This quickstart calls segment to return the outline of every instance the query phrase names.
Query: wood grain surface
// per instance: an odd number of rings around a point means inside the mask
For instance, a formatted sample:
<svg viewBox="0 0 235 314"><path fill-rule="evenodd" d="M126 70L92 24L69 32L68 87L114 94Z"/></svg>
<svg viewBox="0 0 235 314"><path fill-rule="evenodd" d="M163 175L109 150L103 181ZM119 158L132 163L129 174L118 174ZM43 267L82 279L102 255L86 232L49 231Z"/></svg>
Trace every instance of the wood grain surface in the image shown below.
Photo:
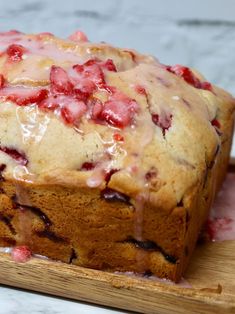
<svg viewBox="0 0 235 314"><path fill-rule="evenodd" d="M235 241L227 241L222 243L209 243L198 246L192 259L185 277L186 281L192 286L187 288L146 278L130 277L126 275L114 274L80 267L43 259L33 258L28 262L23 264L15 263L8 254L0 253L0 283L8 285L51 294L58 296L95 303L142 313L213 313L235 313Z"/></svg>
<svg viewBox="0 0 235 314"><path fill-rule="evenodd" d="M22 264L14 262L8 254L0 253L0 283L12 286L45 293L77 300L80 300L107 306L143 313L153 313L164 314L172 313L176 314L187 313L205 314L214 313L235 313L235 241L224 241L226 242L216 243L211 242L198 245L191 260L190 264L185 275L185 278L188 288L167 282L161 282L156 279L152 279L129 276L122 274L115 274L79 267L45 259L33 258L28 262ZM230 171L235 171L235 158L231 162Z"/></svg>

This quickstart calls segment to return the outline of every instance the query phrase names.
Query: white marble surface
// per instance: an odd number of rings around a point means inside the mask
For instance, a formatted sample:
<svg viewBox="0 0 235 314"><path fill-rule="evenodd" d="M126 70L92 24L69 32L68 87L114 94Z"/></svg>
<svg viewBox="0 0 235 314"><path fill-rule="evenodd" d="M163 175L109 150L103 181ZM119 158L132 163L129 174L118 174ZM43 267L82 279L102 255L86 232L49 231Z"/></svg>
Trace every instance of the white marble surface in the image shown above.
<svg viewBox="0 0 235 314"><path fill-rule="evenodd" d="M97 306L94 306L79 302L53 297L35 293L27 292L5 287L0 285L0 314L66 314L107 314L128 313L123 311L113 310Z"/></svg>
<svg viewBox="0 0 235 314"><path fill-rule="evenodd" d="M91 0L49 0L20 0L8 1L0 0L0 30L17 29L27 32L49 31L61 36L66 37L76 29L83 29L92 41L107 41L119 46L131 47L157 56L164 63L180 63L196 67L206 75L207 79L235 93L235 0L205 0L201 1L187 0L101 0L97 1ZM100 313L117 313L119 312L85 304L13 289L0 286L0 314L29 314L41 313L45 314ZM235 157L235 144L232 152Z"/></svg>
<svg viewBox="0 0 235 314"><path fill-rule="evenodd" d="M235 139L234 139L232 147L232 149L231 153L232 157L234 157L235 159Z"/></svg>
<svg viewBox="0 0 235 314"><path fill-rule="evenodd" d="M181 63L195 67L199 70L211 81L229 90L235 94L235 73L234 69L235 59L235 0L229 0L134 0L55 0L7 0L0 0L0 31L14 28L27 32L49 31L61 36L66 37L76 29L84 30L92 41L106 41L122 47L131 47L156 56L163 62L167 64Z"/></svg>

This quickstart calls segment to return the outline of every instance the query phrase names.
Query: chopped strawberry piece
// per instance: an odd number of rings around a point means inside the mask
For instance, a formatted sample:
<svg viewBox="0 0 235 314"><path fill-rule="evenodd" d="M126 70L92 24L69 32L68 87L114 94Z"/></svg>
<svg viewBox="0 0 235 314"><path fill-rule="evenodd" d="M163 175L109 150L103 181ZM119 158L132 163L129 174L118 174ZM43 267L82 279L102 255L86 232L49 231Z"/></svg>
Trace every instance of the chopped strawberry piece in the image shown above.
<svg viewBox="0 0 235 314"><path fill-rule="evenodd" d="M170 114L162 113L161 115L157 114L152 114L152 120L154 124L155 124L162 129L163 136L165 136L166 130L167 130L171 127L172 119L172 115Z"/></svg>
<svg viewBox="0 0 235 314"><path fill-rule="evenodd" d="M112 59L107 59L103 64L102 62L102 67L108 70L109 71L117 72L117 68L116 68L115 64L114 64Z"/></svg>
<svg viewBox="0 0 235 314"><path fill-rule="evenodd" d="M101 61L98 59L90 59L84 63L83 66L83 67L87 67L95 65L96 65Z"/></svg>
<svg viewBox="0 0 235 314"><path fill-rule="evenodd" d="M0 88L2 88L4 86L5 80L4 76L1 74L0 75Z"/></svg>
<svg viewBox="0 0 235 314"><path fill-rule="evenodd" d="M111 86L105 84L102 88L106 90L108 93L112 95L116 93L117 89L115 87Z"/></svg>
<svg viewBox="0 0 235 314"><path fill-rule="evenodd" d="M75 94L77 99L82 101L87 102L88 98L90 97L91 93L84 91L83 91L80 89L76 88L75 90L74 88L74 92Z"/></svg>
<svg viewBox="0 0 235 314"><path fill-rule="evenodd" d="M73 91L73 85L66 71L62 68L58 66L52 66L51 69L50 75L51 89L52 93L61 93L66 95L70 95Z"/></svg>
<svg viewBox="0 0 235 314"><path fill-rule="evenodd" d="M46 111L54 111L58 108L60 108L59 102L60 103L61 101L61 97L63 102L65 97L66 96L58 95L52 95L42 101L38 103L38 107L43 110Z"/></svg>
<svg viewBox="0 0 235 314"><path fill-rule="evenodd" d="M39 108L45 111L56 111L57 114L61 115L61 116L65 123L70 124L77 123L85 112L86 112L87 108L87 107L83 101L80 101L75 98L71 96L61 95L52 95L39 104Z"/></svg>
<svg viewBox="0 0 235 314"><path fill-rule="evenodd" d="M78 73L82 73L84 70L84 66L79 64L75 64L77 65L73 65L73 69Z"/></svg>
<svg viewBox="0 0 235 314"><path fill-rule="evenodd" d="M134 110L132 106L128 103L124 103L124 102L113 100L111 100L104 103L104 107L101 113L99 118L106 121L107 123L116 127L122 128L127 126L131 124L134 113Z"/></svg>
<svg viewBox="0 0 235 314"><path fill-rule="evenodd" d="M12 260L14 260L16 262L23 263L29 261L32 256L32 253L30 249L26 246L17 246L12 250L11 254Z"/></svg>
<svg viewBox="0 0 235 314"><path fill-rule="evenodd" d="M187 83L195 87L195 88L207 90L212 91L212 85L208 82L201 82L188 67L183 66L179 65L176 65L172 66L166 66L166 70L178 76L183 78Z"/></svg>
<svg viewBox="0 0 235 314"><path fill-rule="evenodd" d="M22 152L20 152L13 148L11 148L4 146L0 146L0 151L1 151L8 155L12 158L18 163L19 163L19 164L24 166L28 164L28 161L24 153Z"/></svg>
<svg viewBox="0 0 235 314"><path fill-rule="evenodd" d="M135 89L138 94L142 95L147 96L147 95L146 91L144 87L140 85L135 85Z"/></svg>
<svg viewBox="0 0 235 314"><path fill-rule="evenodd" d="M38 103L42 101L46 98L47 98L48 95L48 91L45 89L41 89L43 90L39 90L33 94L32 94L27 98L22 98L21 100L19 97L17 101L16 101L18 105L25 105L29 103Z"/></svg>
<svg viewBox="0 0 235 314"><path fill-rule="evenodd" d="M131 124L133 121L134 114L138 111L138 105L135 100L131 99L121 92L113 88L113 93L110 97L108 101L103 104L99 102L94 106L92 114L92 118L97 120L104 121L113 126L121 128L125 127Z"/></svg>
<svg viewBox="0 0 235 314"><path fill-rule="evenodd" d="M25 106L29 104L38 103L45 99L48 95L48 91L45 89L38 89L19 87L5 87L7 88L2 88L0 91L0 97L5 97L7 101L8 100L14 102L18 105L21 106Z"/></svg>
<svg viewBox="0 0 235 314"><path fill-rule="evenodd" d="M93 170L95 168L95 164L91 162L84 162L82 165L80 170L85 171L83 170L88 171Z"/></svg>
<svg viewBox="0 0 235 314"><path fill-rule="evenodd" d="M119 133L115 133L113 136L113 139L118 142L123 142L124 141L124 137Z"/></svg>
<svg viewBox="0 0 235 314"><path fill-rule="evenodd" d="M221 126L218 120L217 119L213 119L211 122L212 126L217 127L215 128L220 128Z"/></svg>
<svg viewBox="0 0 235 314"><path fill-rule="evenodd" d="M73 68L77 73L77 80L81 82L84 80L89 80L93 82L96 86L102 88L105 84L104 74L101 68L101 67L95 59L90 59L82 65L74 65Z"/></svg>
<svg viewBox="0 0 235 314"><path fill-rule="evenodd" d="M212 84L206 81L205 82L201 82L201 89L208 90L208 91L212 91Z"/></svg>
<svg viewBox="0 0 235 314"><path fill-rule="evenodd" d="M20 45L13 44L9 45L6 51L7 54L10 60L14 62L18 62L22 60L23 55L26 51L26 49L21 45Z"/></svg>
<svg viewBox="0 0 235 314"><path fill-rule="evenodd" d="M84 79L84 80L77 82L76 83L74 87L74 94L75 94L77 99L85 101L89 100L88 99L91 95L96 89L96 85L90 80L88 79Z"/></svg>
<svg viewBox="0 0 235 314"><path fill-rule="evenodd" d="M103 62L99 59L91 59L89 60L82 65L85 66L89 66L98 65L103 68L109 71L117 72L116 66L115 65L112 59L107 59L107 60Z"/></svg>
<svg viewBox="0 0 235 314"><path fill-rule="evenodd" d="M61 116L64 121L69 124L73 124L77 122L82 116L86 111L87 108L84 102L76 100L77 99L68 99L68 100L61 109Z"/></svg>
<svg viewBox="0 0 235 314"><path fill-rule="evenodd" d="M93 103L92 115L92 119L95 120L99 119L101 113L103 108L103 105L101 101L97 99L96 99L93 101L94 105Z"/></svg>
<svg viewBox="0 0 235 314"><path fill-rule="evenodd" d="M75 32L67 38L70 39L71 41L78 42L88 42L88 39L86 35L81 31L77 31Z"/></svg>
<svg viewBox="0 0 235 314"><path fill-rule="evenodd" d="M90 59L83 64L78 64L73 66L74 73L71 73L71 79L74 85L74 92L79 100L87 101L94 91L98 88L106 89L109 93L108 87L106 85L104 76L103 69L116 72L117 70L112 60L108 59L107 61L103 62L98 59Z"/></svg>
<svg viewBox="0 0 235 314"><path fill-rule="evenodd" d="M172 66L167 66L166 70L174 74L175 74L180 77L181 77L188 83L193 86L197 88L200 88L200 81L193 73L189 68L184 66L179 65L176 65Z"/></svg>

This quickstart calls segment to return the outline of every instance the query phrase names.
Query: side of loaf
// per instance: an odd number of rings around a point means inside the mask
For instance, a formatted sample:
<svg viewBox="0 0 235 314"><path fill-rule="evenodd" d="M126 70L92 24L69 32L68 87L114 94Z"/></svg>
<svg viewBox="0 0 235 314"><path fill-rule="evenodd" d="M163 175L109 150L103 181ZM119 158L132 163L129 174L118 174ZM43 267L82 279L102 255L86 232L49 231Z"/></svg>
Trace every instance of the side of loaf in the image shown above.
<svg viewBox="0 0 235 314"><path fill-rule="evenodd" d="M152 274L175 281L179 281L190 259L201 229L206 221L212 202L224 179L228 163L232 139L235 103L232 96L208 82L197 72L181 65L166 66L149 56L142 55L134 51L115 48L105 44L91 44L81 32L76 32L67 40L62 40L49 33L28 35L15 31L0 34L0 246L11 246L27 245L33 253L76 265L109 271L132 271L148 275Z"/></svg>

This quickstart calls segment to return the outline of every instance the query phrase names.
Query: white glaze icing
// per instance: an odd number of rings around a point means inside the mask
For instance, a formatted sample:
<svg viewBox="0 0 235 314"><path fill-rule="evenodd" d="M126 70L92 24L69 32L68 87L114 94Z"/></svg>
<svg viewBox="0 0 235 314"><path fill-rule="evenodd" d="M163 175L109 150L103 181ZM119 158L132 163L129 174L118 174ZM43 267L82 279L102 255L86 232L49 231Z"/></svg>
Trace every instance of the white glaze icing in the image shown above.
<svg viewBox="0 0 235 314"><path fill-rule="evenodd" d="M116 271L115 274L128 276L129 277L143 280L147 280L154 281L168 285L179 286L177 287L188 288L193 288L193 286L186 280L182 277L179 283L175 283L172 281L168 279L160 278L154 275L149 276L145 277L144 275L135 273L133 272L120 272Z"/></svg>

